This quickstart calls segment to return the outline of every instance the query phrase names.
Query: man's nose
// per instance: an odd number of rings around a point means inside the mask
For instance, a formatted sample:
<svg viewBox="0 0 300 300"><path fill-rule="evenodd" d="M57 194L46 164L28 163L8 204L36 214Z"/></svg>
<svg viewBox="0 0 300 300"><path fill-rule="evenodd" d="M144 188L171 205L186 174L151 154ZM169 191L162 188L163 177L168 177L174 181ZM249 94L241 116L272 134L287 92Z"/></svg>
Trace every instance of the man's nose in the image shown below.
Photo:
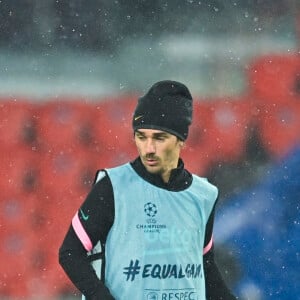
<svg viewBox="0 0 300 300"><path fill-rule="evenodd" d="M152 139L148 139L146 143L146 151L147 155L149 153L155 153L155 144L153 140Z"/></svg>

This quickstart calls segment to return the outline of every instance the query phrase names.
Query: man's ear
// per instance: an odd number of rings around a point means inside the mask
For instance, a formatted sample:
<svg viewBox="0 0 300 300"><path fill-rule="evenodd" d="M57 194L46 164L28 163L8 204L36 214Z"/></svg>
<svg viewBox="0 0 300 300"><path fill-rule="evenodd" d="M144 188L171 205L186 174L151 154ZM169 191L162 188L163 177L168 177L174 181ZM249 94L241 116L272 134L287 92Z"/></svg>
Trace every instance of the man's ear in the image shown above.
<svg viewBox="0 0 300 300"><path fill-rule="evenodd" d="M185 146L185 142L181 140L179 140L179 146L182 148L186 147Z"/></svg>

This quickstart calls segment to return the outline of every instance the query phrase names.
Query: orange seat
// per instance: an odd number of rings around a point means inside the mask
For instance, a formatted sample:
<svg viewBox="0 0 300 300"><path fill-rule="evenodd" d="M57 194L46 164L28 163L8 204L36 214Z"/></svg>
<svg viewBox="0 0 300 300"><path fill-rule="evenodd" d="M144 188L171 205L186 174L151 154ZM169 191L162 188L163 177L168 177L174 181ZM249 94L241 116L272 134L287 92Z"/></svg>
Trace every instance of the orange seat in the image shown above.
<svg viewBox="0 0 300 300"><path fill-rule="evenodd" d="M274 105L265 105L260 108L260 114L258 118L258 122L259 134L261 142L264 147L271 156L275 159L280 159L290 151L298 144L300 143L300 103L294 102L287 103Z"/></svg>
<svg viewBox="0 0 300 300"><path fill-rule="evenodd" d="M35 132L34 115L34 105L24 101L20 100L14 100L0 99L0 142L1 148L10 148L14 146L18 146L20 147L33 145L36 136Z"/></svg>
<svg viewBox="0 0 300 300"><path fill-rule="evenodd" d="M293 97L299 99L300 95L300 79L299 75L300 65L300 59L298 54L288 54L286 55L269 55L258 57L251 62L248 74L248 81L250 93L258 98L268 102L279 101L285 102L286 98Z"/></svg>
<svg viewBox="0 0 300 300"><path fill-rule="evenodd" d="M93 115L93 109L89 102L88 104L82 100L73 100L67 99L55 100L51 100L37 107L36 113L37 127L37 134L40 145L44 147L46 150L58 147L80 146L84 147L88 147L92 141L91 138L91 131L92 123L96 121Z"/></svg>

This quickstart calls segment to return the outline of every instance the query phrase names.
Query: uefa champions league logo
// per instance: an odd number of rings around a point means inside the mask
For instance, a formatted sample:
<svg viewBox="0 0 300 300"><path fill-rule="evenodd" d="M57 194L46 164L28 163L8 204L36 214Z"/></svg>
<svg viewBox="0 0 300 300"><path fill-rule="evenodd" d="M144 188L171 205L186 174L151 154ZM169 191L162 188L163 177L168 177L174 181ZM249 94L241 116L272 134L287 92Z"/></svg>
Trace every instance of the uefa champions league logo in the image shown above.
<svg viewBox="0 0 300 300"><path fill-rule="evenodd" d="M144 210L144 222L143 222L136 224L136 229L141 230L143 230L145 234L149 234L155 232L159 233L161 230L166 228L166 224L157 224L158 220L157 221L158 210L157 205L152 202L147 202L143 205L142 209Z"/></svg>
<svg viewBox="0 0 300 300"><path fill-rule="evenodd" d="M158 211L157 210L157 206L153 203L149 202L144 205L144 211L148 217L153 218L155 217Z"/></svg>

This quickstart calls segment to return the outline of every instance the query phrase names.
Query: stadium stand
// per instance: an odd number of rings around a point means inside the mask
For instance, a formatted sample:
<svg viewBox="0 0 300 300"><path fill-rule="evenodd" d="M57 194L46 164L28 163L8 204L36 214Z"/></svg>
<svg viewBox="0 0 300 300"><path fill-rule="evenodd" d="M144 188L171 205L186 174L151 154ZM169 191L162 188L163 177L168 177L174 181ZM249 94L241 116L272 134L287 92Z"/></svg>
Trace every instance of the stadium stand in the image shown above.
<svg viewBox="0 0 300 300"><path fill-rule="evenodd" d="M0 131L1 151L6 154L0 157L0 186L3 196L0 202L1 209L0 256L8 258L1 262L0 297L54 298L64 294L73 294L77 292L64 274L57 262L57 251L71 219L84 199L91 186L97 169L114 166L137 157L131 126L131 117L136 97L127 97L102 99L96 102L77 99L49 99L42 103L30 104L24 101L0 100ZM272 57L270 64L270 57L258 58L251 66L249 72L249 94L237 97L195 100L194 120L183 155L186 166L195 173L205 177L216 164L219 170L225 170L227 165L233 166L235 173L240 174L241 166L249 158L246 153L250 137L249 132L257 132L259 142L270 157L270 167L264 175L264 181L248 190L239 189L222 203L217 232L217 239L225 243L227 248L235 254L243 276L241 280L235 282L235 288L238 294L261 299L291 299L296 288L292 283L286 291L288 298L283 294L282 284L272 276L280 268L283 276L297 278L297 257L293 256L299 244L299 231L296 223L289 223L299 217L297 171L299 152L291 154L299 142L300 110L297 92L299 88L296 70L297 61L295 57ZM281 240L286 240L290 247L280 251ZM285 69L279 76L273 76L283 64ZM221 225L226 221L226 231ZM232 176L228 176L227 181L232 181Z"/></svg>

